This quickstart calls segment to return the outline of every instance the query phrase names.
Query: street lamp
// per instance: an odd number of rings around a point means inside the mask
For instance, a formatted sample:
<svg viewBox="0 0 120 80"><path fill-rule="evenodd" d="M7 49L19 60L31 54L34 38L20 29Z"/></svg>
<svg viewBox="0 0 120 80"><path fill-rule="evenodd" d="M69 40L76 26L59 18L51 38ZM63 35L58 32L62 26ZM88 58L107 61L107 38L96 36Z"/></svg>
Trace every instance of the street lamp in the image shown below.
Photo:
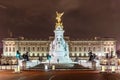
<svg viewBox="0 0 120 80"><path fill-rule="evenodd" d="M16 56L18 65L17 66L15 69L15 72L20 73L20 65L21 61L20 63L21 56L19 51L17 51Z"/></svg>

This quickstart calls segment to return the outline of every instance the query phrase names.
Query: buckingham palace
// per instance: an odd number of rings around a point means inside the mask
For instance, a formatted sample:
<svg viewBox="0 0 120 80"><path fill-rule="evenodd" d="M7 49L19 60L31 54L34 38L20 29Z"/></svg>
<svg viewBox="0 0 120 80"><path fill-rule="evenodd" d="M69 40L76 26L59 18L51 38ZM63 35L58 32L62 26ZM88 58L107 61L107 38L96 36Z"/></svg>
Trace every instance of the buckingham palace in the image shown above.
<svg viewBox="0 0 120 80"><path fill-rule="evenodd" d="M21 55L27 52L29 53L29 57L44 57L42 58L46 59L46 57L49 52L49 45L51 41L52 41L54 37L52 36L50 36L48 40L42 40L36 39L38 40L25 39L24 37L16 38L6 38L2 40L3 44L3 55L1 56L8 57L15 57L17 49L18 50L19 50L21 54ZM111 53L112 51L114 56L115 55L116 49L116 40L112 38L105 38L95 37L94 39L82 40L79 39L75 40L70 39L68 36L65 36L65 40L68 42L69 46L69 50L70 52L69 56L73 59L76 57L88 57L88 53L91 51L98 56L105 56L106 54L107 53Z"/></svg>

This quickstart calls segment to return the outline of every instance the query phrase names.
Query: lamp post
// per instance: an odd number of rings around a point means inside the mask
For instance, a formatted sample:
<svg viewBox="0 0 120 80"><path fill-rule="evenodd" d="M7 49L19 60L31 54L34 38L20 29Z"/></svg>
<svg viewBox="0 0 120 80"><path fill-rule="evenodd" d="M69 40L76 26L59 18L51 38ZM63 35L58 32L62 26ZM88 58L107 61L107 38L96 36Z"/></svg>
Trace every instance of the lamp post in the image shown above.
<svg viewBox="0 0 120 80"><path fill-rule="evenodd" d="M15 67L15 72L20 73L20 66L21 60L20 62L21 56L19 51L16 52L17 64L18 64L16 68Z"/></svg>
<svg viewBox="0 0 120 80"><path fill-rule="evenodd" d="M49 66L50 64L51 56L48 54L47 53L47 58L49 62Z"/></svg>

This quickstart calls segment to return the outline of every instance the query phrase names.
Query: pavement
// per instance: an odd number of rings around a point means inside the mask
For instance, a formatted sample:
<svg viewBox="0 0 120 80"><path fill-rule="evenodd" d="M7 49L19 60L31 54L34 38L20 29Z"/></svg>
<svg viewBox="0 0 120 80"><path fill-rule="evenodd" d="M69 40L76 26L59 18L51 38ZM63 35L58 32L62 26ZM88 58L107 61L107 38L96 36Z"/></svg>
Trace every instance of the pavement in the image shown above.
<svg viewBox="0 0 120 80"><path fill-rule="evenodd" d="M120 80L120 74L118 73L99 73L99 71L87 70L57 70L53 71L51 70L52 71L37 70L29 70L23 71L19 73L14 73L14 71L12 70L6 70L8 71L4 70L0 70L0 80Z"/></svg>

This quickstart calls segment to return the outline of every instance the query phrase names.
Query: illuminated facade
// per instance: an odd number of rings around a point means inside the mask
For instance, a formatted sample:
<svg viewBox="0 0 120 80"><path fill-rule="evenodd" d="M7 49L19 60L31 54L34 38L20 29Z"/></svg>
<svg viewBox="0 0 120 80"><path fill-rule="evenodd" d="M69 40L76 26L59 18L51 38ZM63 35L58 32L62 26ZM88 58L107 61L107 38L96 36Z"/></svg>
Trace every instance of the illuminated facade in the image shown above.
<svg viewBox="0 0 120 80"><path fill-rule="evenodd" d="M71 58L74 57L78 56L79 57L86 57L88 56L88 52L91 51L97 55L100 56L105 56L105 53L110 53L112 50L115 56L116 48L116 41L114 39L106 38L98 38L91 40L70 40L69 37L65 37L65 40L68 42L70 54L69 54ZM45 57L49 52L49 46L54 37L49 37L49 40L29 40L22 38L5 38L3 41L3 56L14 56L16 55L16 51L19 50L21 54L23 54L27 52L29 52L29 56L37 56L35 57L40 56Z"/></svg>

